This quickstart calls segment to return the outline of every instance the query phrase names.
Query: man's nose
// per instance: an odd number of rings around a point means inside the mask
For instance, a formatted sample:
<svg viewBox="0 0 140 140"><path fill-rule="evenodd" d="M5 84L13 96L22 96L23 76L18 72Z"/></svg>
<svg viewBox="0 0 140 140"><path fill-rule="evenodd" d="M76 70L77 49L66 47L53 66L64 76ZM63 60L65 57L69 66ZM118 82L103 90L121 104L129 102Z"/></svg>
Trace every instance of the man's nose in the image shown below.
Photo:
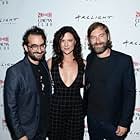
<svg viewBox="0 0 140 140"><path fill-rule="evenodd" d="M42 51L41 46L38 46L37 50L40 54Z"/></svg>
<svg viewBox="0 0 140 140"><path fill-rule="evenodd" d="M96 43L100 43L100 38L98 37L96 37Z"/></svg>

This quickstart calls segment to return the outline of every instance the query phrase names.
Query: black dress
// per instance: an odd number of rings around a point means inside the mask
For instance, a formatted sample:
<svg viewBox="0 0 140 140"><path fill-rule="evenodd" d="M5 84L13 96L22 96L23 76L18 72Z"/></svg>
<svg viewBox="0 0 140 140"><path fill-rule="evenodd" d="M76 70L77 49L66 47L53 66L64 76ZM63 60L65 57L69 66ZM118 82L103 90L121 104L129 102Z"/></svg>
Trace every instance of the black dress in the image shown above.
<svg viewBox="0 0 140 140"><path fill-rule="evenodd" d="M80 89L82 86L83 81L84 67L78 66L78 73L76 78L72 84L68 87L65 85L60 76L59 71L59 66L57 65L53 65L53 61L52 63L52 70L51 68L52 77L54 84L54 93L52 96L51 102L50 117L50 129L51 131L49 140L83 140L84 128L84 115L83 104L83 100L80 94Z"/></svg>

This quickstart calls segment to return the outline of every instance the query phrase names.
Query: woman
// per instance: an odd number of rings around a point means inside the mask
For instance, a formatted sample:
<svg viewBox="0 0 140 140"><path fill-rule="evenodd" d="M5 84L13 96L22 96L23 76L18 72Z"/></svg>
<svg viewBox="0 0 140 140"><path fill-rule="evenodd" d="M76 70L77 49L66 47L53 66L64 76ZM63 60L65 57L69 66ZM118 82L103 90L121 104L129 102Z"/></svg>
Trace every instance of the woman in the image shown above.
<svg viewBox="0 0 140 140"><path fill-rule="evenodd" d="M51 103L50 116L50 129L51 131L49 140L83 140L84 128L84 117L83 100L80 93L80 88L82 88L83 84L83 77L85 65L81 53L81 46L80 39L77 33L73 28L73 27L68 26L64 26L56 32L54 36L53 45L54 57L49 59L48 61L48 65L51 72L52 78L52 80L54 84L53 89L54 87L54 92L52 95Z"/></svg>

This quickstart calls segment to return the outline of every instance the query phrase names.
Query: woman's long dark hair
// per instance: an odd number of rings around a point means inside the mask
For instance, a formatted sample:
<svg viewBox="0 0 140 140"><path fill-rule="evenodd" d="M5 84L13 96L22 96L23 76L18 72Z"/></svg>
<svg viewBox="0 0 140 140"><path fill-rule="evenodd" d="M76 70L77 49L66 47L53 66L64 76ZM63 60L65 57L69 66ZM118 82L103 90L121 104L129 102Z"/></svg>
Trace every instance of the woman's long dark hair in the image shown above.
<svg viewBox="0 0 140 140"><path fill-rule="evenodd" d="M63 67L63 60L64 58L62 50L61 52L60 43L61 39L64 37L65 33L71 33L76 41L76 44L75 44L73 52L74 58L78 64L78 65L82 66L83 65L83 61L81 52L82 50L81 45L80 38L74 28L70 26L65 26L61 28L54 34L53 45L53 53L55 54L53 54L55 58L55 60L54 64L60 64L60 67Z"/></svg>

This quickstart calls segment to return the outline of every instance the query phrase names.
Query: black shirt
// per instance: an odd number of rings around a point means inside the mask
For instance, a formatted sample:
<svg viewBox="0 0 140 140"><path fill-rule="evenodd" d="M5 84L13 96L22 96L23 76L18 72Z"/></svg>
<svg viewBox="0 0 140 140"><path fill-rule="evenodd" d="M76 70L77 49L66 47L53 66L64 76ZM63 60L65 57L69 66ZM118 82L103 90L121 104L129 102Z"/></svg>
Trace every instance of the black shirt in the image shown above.
<svg viewBox="0 0 140 140"><path fill-rule="evenodd" d="M39 122L38 133L44 136L48 135L46 134L48 129L48 117L49 113L48 115L49 109L49 96L48 92L47 92L50 87L50 81L48 75L47 76L46 71L44 67L41 63L39 65L35 65L31 63L32 68L35 75L36 80L39 92L40 102L40 117Z"/></svg>
<svg viewBox="0 0 140 140"><path fill-rule="evenodd" d="M108 119L108 114L110 111L109 102L109 97L108 93L106 93L103 91L107 88L106 83L108 82L106 82L109 77L109 75L111 72L110 66L111 64L111 56L104 58L100 58L96 56L94 56L93 60L91 62L90 68L88 70L88 79L90 84L88 100L88 112L92 112L98 119L102 119L102 116L104 120Z"/></svg>

